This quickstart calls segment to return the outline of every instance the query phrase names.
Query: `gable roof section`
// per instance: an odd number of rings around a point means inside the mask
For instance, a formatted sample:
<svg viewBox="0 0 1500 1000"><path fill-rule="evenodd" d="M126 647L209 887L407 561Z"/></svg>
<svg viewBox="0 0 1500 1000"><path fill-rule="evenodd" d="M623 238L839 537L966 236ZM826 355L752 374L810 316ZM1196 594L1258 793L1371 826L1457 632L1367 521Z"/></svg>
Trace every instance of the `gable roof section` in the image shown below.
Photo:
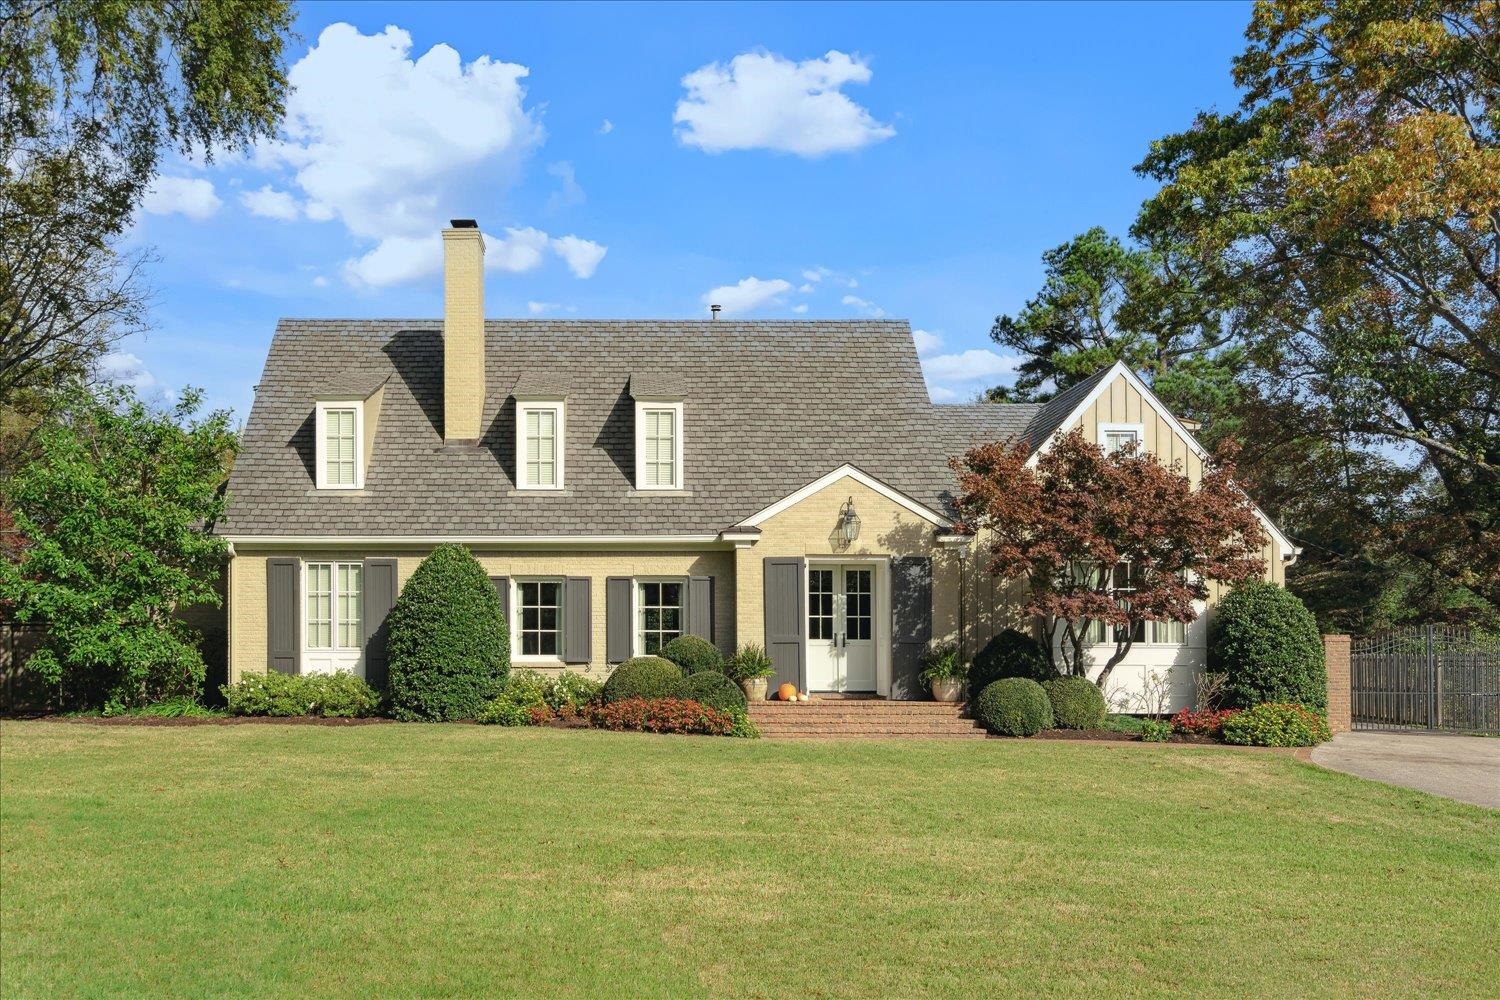
<svg viewBox="0 0 1500 1000"><path fill-rule="evenodd" d="M935 420L907 323L887 321L685 321L493 320L486 323L486 397L479 443L445 443L442 438L442 320L285 320L278 324L230 483L231 505L221 531L235 539L281 536L293 525L300 537L521 537L714 536L847 462L931 511L946 512L954 480L945 463L963 436L947 418ZM314 490L313 409L318 392L348 371L389 375L364 488L331 494ZM650 372L673 376L684 392L685 486L680 494L634 490L632 375ZM517 491L514 484L515 403L510 394L518 382L568 388L567 485L562 492Z"/></svg>
<svg viewBox="0 0 1500 1000"><path fill-rule="evenodd" d="M849 464L844 464L802 487L785 497L759 511L736 526L736 530L748 528L756 529L767 520L846 478L852 479L919 517L940 528L952 527L951 520Z"/></svg>
<svg viewBox="0 0 1500 1000"><path fill-rule="evenodd" d="M1118 362L1115 366L1103 368L1060 393L1039 407L1025 431L1026 440L1033 452L1039 450L1056 432L1076 419L1109 383L1117 370L1125 367Z"/></svg>

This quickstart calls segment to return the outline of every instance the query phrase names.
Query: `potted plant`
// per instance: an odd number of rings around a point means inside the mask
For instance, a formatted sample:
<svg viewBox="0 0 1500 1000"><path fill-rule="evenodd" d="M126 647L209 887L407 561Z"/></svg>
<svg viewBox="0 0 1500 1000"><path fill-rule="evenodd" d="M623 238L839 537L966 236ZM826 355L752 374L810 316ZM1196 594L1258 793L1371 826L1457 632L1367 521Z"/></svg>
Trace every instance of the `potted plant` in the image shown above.
<svg viewBox="0 0 1500 1000"><path fill-rule="evenodd" d="M956 644L946 643L931 647L922 657L923 668L919 679L929 686L934 700L941 702L957 702L961 696L963 684L968 672L968 664L961 661Z"/></svg>
<svg viewBox="0 0 1500 1000"><path fill-rule="evenodd" d="M774 666L770 658L761 646L754 644L745 644L725 663L725 673L740 685L748 701L763 701L767 698L769 679L774 673Z"/></svg>

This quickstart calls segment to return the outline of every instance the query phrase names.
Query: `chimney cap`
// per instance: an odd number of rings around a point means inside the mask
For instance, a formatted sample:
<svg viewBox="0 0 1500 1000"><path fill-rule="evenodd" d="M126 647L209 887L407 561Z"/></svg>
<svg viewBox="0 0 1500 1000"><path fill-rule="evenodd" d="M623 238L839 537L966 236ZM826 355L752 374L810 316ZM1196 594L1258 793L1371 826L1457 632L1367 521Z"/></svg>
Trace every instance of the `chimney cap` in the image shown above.
<svg viewBox="0 0 1500 1000"><path fill-rule="evenodd" d="M477 221L473 219L451 219L451 228L460 229L478 229Z"/></svg>
<svg viewBox="0 0 1500 1000"><path fill-rule="evenodd" d="M717 319L722 307L720 304L711 304L710 307L712 319Z"/></svg>

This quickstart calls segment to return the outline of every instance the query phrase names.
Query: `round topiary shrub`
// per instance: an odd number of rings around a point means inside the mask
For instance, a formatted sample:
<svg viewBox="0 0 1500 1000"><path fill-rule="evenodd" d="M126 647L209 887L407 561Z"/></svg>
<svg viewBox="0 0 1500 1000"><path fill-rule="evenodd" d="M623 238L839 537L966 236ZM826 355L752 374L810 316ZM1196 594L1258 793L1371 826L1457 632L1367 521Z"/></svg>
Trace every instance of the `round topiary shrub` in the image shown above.
<svg viewBox="0 0 1500 1000"><path fill-rule="evenodd" d="M499 694L509 673L509 636L495 588L473 555L459 544L438 545L407 581L388 617L388 700L392 717L406 721L473 719Z"/></svg>
<svg viewBox="0 0 1500 1000"><path fill-rule="evenodd" d="M1005 629L993 637L973 660L968 675L970 698L975 697L994 681L1009 677L1024 677L1040 682L1059 676L1041 646L1035 639L1015 629Z"/></svg>
<svg viewBox="0 0 1500 1000"><path fill-rule="evenodd" d="M1103 728L1107 713L1107 706L1103 694L1095 683L1082 676L1070 676L1051 679L1042 684L1052 707L1054 724L1058 729L1089 730Z"/></svg>
<svg viewBox="0 0 1500 1000"><path fill-rule="evenodd" d="M631 698L654 699L683 697L684 674L681 668L673 662L657 656L643 656L630 659L618 665L605 682L602 691L603 702L611 703Z"/></svg>
<svg viewBox="0 0 1500 1000"><path fill-rule="evenodd" d="M682 697L731 713L744 713L747 709L747 700L740 687L721 673L706 670L692 675L684 680Z"/></svg>
<svg viewBox="0 0 1500 1000"><path fill-rule="evenodd" d="M1267 582L1250 582L1234 588L1220 603L1210 622L1208 670L1226 673L1227 700L1232 706L1246 708L1269 702L1298 704L1321 711L1327 706L1327 681L1322 642L1315 618L1298 597L1281 587Z"/></svg>
<svg viewBox="0 0 1500 1000"><path fill-rule="evenodd" d="M660 655L681 667L688 674L695 674L705 671L723 672L724 664L723 656L715 646L700 637L692 635L681 635L667 642L662 648Z"/></svg>
<svg viewBox="0 0 1500 1000"><path fill-rule="evenodd" d="M1049 727L1053 720L1052 707L1045 691L1039 683L1028 678L1010 677L992 682L981 691L975 703L974 713L977 721L992 733L1015 736L1031 736Z"/></svg>

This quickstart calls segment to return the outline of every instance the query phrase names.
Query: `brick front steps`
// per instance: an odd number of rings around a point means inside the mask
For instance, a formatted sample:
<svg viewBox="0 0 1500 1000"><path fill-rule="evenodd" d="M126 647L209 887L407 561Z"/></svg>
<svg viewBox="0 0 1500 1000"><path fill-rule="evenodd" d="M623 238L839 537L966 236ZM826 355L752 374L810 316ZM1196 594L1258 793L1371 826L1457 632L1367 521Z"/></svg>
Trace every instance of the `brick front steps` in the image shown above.
<svg viewBox="0 0 1500 1000"><path fill-rule="evenodd" d="M866 699L831 698L797 703L769 701L750 704L750 716L765 737L778 739L903 738L943 739L983 739L987 735L973 720L963 716L961 705L930 702Z"/></svg>

